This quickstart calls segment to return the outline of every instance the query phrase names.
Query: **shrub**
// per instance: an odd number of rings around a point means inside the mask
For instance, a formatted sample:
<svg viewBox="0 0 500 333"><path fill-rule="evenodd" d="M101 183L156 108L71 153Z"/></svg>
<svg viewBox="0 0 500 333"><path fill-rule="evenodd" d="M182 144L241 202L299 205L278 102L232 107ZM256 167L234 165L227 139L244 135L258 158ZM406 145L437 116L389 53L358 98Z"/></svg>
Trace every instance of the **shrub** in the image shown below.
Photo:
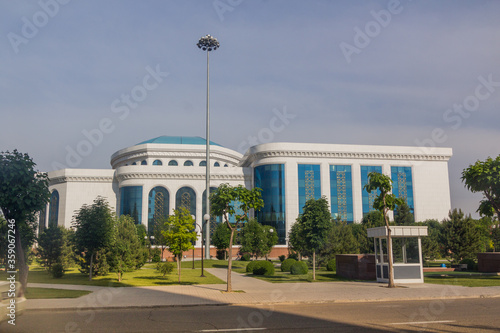
<svg viewBox="0 0 500 333"><path fill-rule="evenodd" d="M280 262L283 262L286 258L286 256L284 255L280 255L279 258Z"/></svg>
<svg viewBox="0 0 500 333"><path fill-rule="evenodd" d="M219 260L226 260L227 256L227 251L225 250L217 250L216 254L216 258Z"/></svg>
<svg viewBox="0 0 500 333"><path fill-rule="evenodd" d="M242 255L240 260L243 261L250 261L251 257L252 256L248 253L245 253Z"/></svg>
<svg viewBox="0 0 500 333"><path fill-rule="evenodd" d="M152 257L151 261L154 263L158 263L161 262L161 250L159 248L155 248L152 252Z"/></svg>
<svg viewBox="0 0 500 333"><path fill-rule="evenodd" d="M460 261L460 264L467 264L467 270L471 271L476 270L477 270L477 264L474 259L467 258Z"/></svg>
<svg viewBox="0 0 500 333"><path fill-rule="evenodd" d="M293 253L289 253L288 256L289 259L293 259L298 260L299 258L299 257L298 253L292 252Z"/></svg>
<svg viewBox="0 0 500 333"><path fill-rule="evenodd" d="M246 272L251 273L253 272L255 265L259 262L257 261L252 261L248 263L246 267Z"/></svg>
<svg viewBox="0 0 500 333"><path fill-rule="evenodd" d="M336 260L337 259L333 258L328 261L326 267L328 272L329 271L336 271Z"/></svg>
<svg viewBox="0 0 500 333"><path fill-rule="evenodd" d="M165 262L163 263L157 263L157 267L156 270L163 275L164 278L165 276L165 275L170 273L172 272L174 268L174 264L170 262Z"/></svg>
<svg viewBox="0 0 500 333"><path fill-rule="evenodd" d="M290 271L292 275L303 275L308 273L308 268L306 263L301 261L297 261L291 266Z"/></svg>
<svg viewBox="0 0 500 333"><path fill-rule="evenodd" d="M64 268L62 264L60 263L56 263L52 265L51 269L51 273L54 278L62 278L64 275Z"/></svg>
<svg viewBox="0 0 500 333"><path fill-rule="evenodd" d="M274 275L275 271L273 263L268 261L255 261L256 264L254 265L253 272L254 275Z"/></svg>
<svg viewBox="0 0 500 333"><path fill-rule="evenodd" d="M297 260L292 258L291 258L284 260L281 264L281 271L284 272L290 272L290 269L292 265L296 262L297 262Z"/></svg>

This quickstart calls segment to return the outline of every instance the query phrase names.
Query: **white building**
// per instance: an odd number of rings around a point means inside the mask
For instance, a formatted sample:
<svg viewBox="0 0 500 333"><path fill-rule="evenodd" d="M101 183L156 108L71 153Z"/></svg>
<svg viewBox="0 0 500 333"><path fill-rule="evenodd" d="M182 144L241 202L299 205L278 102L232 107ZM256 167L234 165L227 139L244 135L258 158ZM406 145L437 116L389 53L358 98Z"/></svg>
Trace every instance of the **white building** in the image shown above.
<svg viewBox="0 0 500 333"><path fill-rule="evenodd" d="M444 148L292 143L268 143L251 147L245 155L211 142L211 186L215 188L222 183L261 188L265 205L263 209L255 214L259 222L273 226L279 237L279 244L285 245L288 232L300 213L307 199L325 196L329 202L333 218L339 217L348 222L360 222L364 214L371 210L375 193L370 194L363 190L369 172L376 171L390 176L393 181L393 192L399 197L404 197L413 211L416 221L446 218L451 207L448 170L448 161L452 155L452 148ZM91 204L97 196L105 197L118 214L129 214L139 223L149 227L159 218L171 213L176 207L183 206L188 207L200 226L205 208L205 140L198 137L175 137L161 136L118 151L111 156L111 169L66 169L49 172L51 197L50 203L40 217L40 226L55 225L70 227L75 213L83 204Z"/></svg>

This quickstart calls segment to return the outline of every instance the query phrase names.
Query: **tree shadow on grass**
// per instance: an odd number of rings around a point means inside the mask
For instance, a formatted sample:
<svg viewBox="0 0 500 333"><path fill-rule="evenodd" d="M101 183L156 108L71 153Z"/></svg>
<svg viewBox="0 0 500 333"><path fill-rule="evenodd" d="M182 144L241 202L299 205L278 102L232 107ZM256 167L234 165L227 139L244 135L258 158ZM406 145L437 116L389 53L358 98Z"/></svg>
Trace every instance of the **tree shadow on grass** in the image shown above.
<svg viewBox="0 0 500 333"><path fill-rule="evenodd" d="M189 282L185 282L181 281L180 283L176 280L168 280L168 277L148 276L136 276L132 278L134 279L151 280L156 280L153 282L151 282L155 285L195 285L199 283Z"/></svg>

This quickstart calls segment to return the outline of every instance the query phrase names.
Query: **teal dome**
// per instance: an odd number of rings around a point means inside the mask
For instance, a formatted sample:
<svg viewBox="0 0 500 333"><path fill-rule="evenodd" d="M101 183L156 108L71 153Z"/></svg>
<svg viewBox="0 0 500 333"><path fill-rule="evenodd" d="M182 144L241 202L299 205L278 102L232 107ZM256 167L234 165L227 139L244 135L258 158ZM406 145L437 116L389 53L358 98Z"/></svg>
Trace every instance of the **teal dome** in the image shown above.
<svg viewBox="0 0 500 333"><path fill-rule="evenodd" d="M162 136L147 140L137 144L138 145L150 143L157 144L178 144L201 145L206 145L206 140L200 137L178 136ZM210 140L210 145L222 146L218 144Z"/></svg>

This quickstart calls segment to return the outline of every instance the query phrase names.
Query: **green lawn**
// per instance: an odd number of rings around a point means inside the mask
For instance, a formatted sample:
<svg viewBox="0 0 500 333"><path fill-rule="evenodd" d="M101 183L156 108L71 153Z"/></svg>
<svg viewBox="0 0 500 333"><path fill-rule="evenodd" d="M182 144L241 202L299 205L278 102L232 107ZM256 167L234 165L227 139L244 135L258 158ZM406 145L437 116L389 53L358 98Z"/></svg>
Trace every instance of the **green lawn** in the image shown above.
<svg viewBox="0 0 500 333"><path fill-rule="evenodd" d="M72 284L79 285L107 286L114 287L143 286L168 285L173 285L178 284L177 272L176 268L164 278L160 274L156 272L156 264L147 264L138 270L124 274L122 282L118 282L116 273L110 273L105 276L94 277L92 281L89 281L87 276L79 272L78 268L72 268L66 271L64 277L57 279L53 278L41 267L37 265L30 266L30 271L28 277L28 283ZM193 269L184 265L188 264L183 262L181 274L181 285L204 284L222 284L225 282L206 272L204 272L205 277L200 277L201 273L200 269ZM6 277L4 270L0 274L0 279L4 280Z"/></svg>
<svg viewBox="0 0 500 333"><path fill-rule="evenodd" d="M77 298L91 293L91 291L79 290L51 289L53 288L40 288L28 287L25 296L28 299L42 299L65 298Z"/></svg>
<svg viewBox="0 0 500 333"><path fill-rule="evenodd" d="M496 275L482 275L477 273L465 272L446 272L446 274L439 275L435 273L429 273L425 274L424 278L424 282L427 283L439 284L456 285L470 287L481 287L496 286L500 286L500 276Z"/></svg>

